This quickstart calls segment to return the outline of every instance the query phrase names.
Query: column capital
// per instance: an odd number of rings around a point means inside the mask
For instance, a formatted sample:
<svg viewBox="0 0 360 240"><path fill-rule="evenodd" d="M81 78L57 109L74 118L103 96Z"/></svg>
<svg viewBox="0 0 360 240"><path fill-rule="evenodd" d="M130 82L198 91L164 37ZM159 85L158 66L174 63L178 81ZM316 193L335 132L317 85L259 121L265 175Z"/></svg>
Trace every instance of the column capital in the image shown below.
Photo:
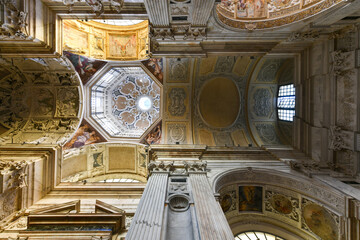
<svg viewBox="0 0 360 240"><path fill-rule="evenodd" d="M190 173L202 173L206 174L207 172L207 162L198 160L199 161L151 161L148 166L149 174L156 173L167 173L171 175L187 175Z"/></svg>

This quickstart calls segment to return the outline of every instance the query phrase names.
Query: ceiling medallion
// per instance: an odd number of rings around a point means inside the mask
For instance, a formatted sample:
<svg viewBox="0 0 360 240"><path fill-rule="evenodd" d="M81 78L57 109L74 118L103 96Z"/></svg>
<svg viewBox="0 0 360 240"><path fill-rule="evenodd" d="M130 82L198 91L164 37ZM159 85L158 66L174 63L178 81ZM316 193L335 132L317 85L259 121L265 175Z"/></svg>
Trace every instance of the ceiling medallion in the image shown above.
<svg viewBox="0 0 360 240"><path fill-rule="evenodd" d="M281 26L305 19L319 13L324 10L345 1L346 0L222 0L216 7L217 17L222 23L230 27L240 29L246 29L251 31L255 29L263 29L277 27Z"/></svg>

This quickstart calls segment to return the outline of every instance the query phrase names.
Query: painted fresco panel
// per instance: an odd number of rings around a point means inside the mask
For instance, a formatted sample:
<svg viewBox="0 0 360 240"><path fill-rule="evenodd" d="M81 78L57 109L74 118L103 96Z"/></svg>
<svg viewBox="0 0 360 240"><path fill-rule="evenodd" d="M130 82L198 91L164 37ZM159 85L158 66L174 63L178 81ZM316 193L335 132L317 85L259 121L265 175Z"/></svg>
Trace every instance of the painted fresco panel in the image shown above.
<svg viewBox="0 0 360 240"><path fill-rule="evenodd" d="M109 41L108 43L109 45L108 58L125 59L137 59L137 37L136 33L117 34L111 33L108 36Z"/></svg>
<svg viewBox="0 0 360 240"><path fill-rule="evenodd" d="M245 211L249 211L262 212L262 198L263 200L262 189L264 188L257 186L239 186L239 210L240 212Z"/></svg>

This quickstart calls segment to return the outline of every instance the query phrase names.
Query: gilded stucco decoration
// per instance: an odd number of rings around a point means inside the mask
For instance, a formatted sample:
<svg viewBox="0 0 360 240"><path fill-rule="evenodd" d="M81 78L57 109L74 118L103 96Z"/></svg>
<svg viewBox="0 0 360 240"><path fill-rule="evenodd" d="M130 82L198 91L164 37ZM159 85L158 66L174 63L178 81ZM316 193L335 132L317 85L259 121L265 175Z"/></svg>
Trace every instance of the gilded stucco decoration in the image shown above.
<svg viewBox="0 0 360 240"><path fill-rule="evenodd" d="M224 25L234 29L248 29L246 30L264 29L278 27L302 20L313 16L326 9L328 9L345 1L343 0L234 0L222 0L216 7L216 15L219 21Z"/></svg>
<svg viewBox="0 0 360 240"><path fill-rule="evenodd" d="M265 210L271 212L278 214L280 214L297 222L299 222L300 218L299 209L300 206L299 199L295 197L287 196L283 194L274 191L270 191L268 189L265 193Z"/></svg>
<svg viewBox="0 0 360 240"><path fill-rule="evenodd" d="M180 143L192 143L191 128L191 116L192 86L192 75L194 62L194 58L164 58L165 76L164 96L163 102L164 106L163 123L164 135L163 142L171 144Z"/></svg>
<svg viewBox="0 0 360 240"><path fill-rule="evenodd" d="M170 83L178 83L189 82L189 76L191 68L191 58L171 58L167 59L167 79L166 81Z"/></svg>
<svg viewBox="0 0 360 240"><path fill-rule="evenodd" d="M97 59L120 60L124 61L129 60L138 60L147 58L148 44L148 21L144 21L135 25L123 26L110 25L92 21L85 22L77 20L63 20L63 50L77 54Z"/></svg>
<svg viewBox="0 0 360 240"><path fill-rule="evenodd" d="M188 140L187 138L189 127L187 122L167 122L166 125L166 132L167 142L171 144L179 143L180 144L186 144Z"/></svg>
<svg viewBox="0 0 360 240"><path fill-rule="evenodd" d="M139 138L160 118L160 100L161 88L159 84L150 78L148 74L140 67L136 66L131 67L113 67L98 79L91 87L91 118L95 121L98 126L110 136L114 137Z"/></svg>
<svg viewBox="0 0 360 240"><path fill-rule="evenodd" d="M77 127L82 113L80 80L77 76L70 62L64 58L13 58L11 59L1 59L0 76L1 91L0 143L22 143L39 144L44 143L51 144L64 144L69 138ZM1 138L2 133L6 137Z"/></svg>
<svg viewBox="0 0 360 240"><path fill-rule="evenodd" d="M168 104L167 109L169 113L173 116L182 116L184 115L186 111L186 107L185 103L187 99L187 93L184 88L171 88L173 89L169 90L168 97Z"/></svg>
<svg viewBox="0 0 360 240"><path fill-rule="evenodd" d="M245 92L247 80L256 65L258 58L255 57L250 59L248 56L223 56L219 57L214 57L198 59L194 69L195 82L193 83L194 92L193 98L195 102L193 109L193 120L194 143L222 146L246 146L251 142L251 138L247 129L245 114Z"/></svg>

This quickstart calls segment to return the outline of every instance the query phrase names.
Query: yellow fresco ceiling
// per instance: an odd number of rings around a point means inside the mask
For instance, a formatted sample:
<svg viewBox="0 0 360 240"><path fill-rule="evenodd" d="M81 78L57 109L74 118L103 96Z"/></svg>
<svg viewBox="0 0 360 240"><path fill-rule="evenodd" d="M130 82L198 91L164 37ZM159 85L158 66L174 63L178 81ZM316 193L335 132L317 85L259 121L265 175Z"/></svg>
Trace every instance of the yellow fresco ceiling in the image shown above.
<svg viewBox="0 0 360 240"><path fill-rule="evenodd" d="M128 60L139 60L147 58L148 44L148 20L136 24L127 26L119 26L106 24L94 21L64 20L63 23L63 38L62 50L89 57L98 59L115 60L127 61Z"/></svg>

